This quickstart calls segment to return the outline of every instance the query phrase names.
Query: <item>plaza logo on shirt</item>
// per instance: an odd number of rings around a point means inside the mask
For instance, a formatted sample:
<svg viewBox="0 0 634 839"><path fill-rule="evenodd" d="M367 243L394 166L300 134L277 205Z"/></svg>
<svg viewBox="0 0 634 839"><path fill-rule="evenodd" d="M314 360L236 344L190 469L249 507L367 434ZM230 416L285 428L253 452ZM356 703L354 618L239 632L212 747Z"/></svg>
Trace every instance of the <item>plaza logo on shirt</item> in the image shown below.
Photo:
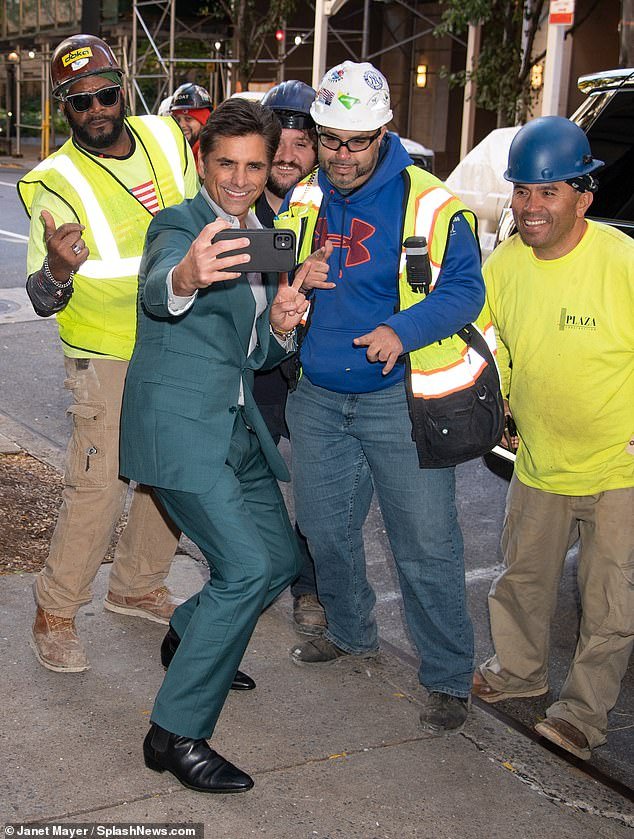
<svg viewBox="0 0 634 839"><path fill-rule="evenodd" d="M577 330L597 330L597 325L596 320L593 315L585 313L573 312L565 308L561 308L559 322L559 331L563 331L572 329Z"/></svg>

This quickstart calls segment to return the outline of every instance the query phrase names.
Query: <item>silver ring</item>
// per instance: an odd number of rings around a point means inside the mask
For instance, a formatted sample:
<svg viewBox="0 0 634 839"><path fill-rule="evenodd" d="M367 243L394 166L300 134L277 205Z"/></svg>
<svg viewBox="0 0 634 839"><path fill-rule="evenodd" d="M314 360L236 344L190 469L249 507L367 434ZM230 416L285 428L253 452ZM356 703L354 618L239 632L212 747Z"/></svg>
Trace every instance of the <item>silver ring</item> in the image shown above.
<svg viewBox="0 0 634 839"><path fill-rule="evenodd" d="M72 247L72 251L73 251L75 255L77 255L81 252L82 248L82 247L79 243L75 243Z"/></svg>

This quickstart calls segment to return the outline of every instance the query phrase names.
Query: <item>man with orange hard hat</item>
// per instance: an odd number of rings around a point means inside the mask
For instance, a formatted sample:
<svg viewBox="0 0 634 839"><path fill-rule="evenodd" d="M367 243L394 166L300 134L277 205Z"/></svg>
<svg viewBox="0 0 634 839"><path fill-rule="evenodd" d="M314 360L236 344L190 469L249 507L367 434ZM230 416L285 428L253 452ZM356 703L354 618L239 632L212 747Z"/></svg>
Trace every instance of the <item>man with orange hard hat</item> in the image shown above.
<svg viewBox="0 0 634 839"><path fill-rule="evenodd" d="M33 584L37 609L31 643L40 664L55 672L82 672L90 665L75 628L75 614L92 597L91 588L125 504L129 484L119 477L119 421L124 380L136 333L137 275L147 227L157 212L197 193L198 179L191 151L173 120L156 116L126 117L122 70L111 48L101 38L79 33L63 40L53 52L51 63L52 90L70 127L71 139L19 181L18 190L31 221L27 258L27 291L38 316L57 316L66 373L65 386L74 398L68 410L74 422L68 450L62 502L46 565ZM110 575L106 609L167 624L178 601L164 584L179 536L147 487L135 487L126 527L120 537Z"/></svg>

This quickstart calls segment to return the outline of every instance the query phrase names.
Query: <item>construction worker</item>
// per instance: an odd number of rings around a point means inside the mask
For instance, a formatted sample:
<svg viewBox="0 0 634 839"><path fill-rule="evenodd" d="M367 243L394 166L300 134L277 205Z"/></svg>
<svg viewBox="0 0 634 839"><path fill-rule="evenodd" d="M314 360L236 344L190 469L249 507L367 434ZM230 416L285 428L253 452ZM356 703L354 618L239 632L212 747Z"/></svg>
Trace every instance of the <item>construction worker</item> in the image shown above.
<svg viewBox="0 0 634 839"><path fill-rule="evenodd" d="M387 80L372 64L346 61L325 73L311 110L318 132L319 169L298 184L275 225L293 228L299 237L299 261L316 248L333 247L327 280L306 289L311 307L298 339L302 375L288 399L286 415L292 442L292 469L297 521L315 561L319 598L325 609L328 627L322 636L298 644L290 653L295 664L321 667L347 656L364 658L378 654L379 639L373 611L375 595L366 575L363 528L374 490L377 494L400 579L406 618L420 657L419 679L430 695L419 719L429 735L456 734L467 719L473 668L473 632L466 601L462 538L455 508L455 468L420 469L419 455L426 445L419 425L425 397L472 384L480 368L470 360L455 332L474 319L485 329L480 315L485 299L473 214L434 176L413 165L398 137L386 129L392 118ZM430 292L422 295L408 284L402 242L411 235L426 236L431 264Z"/></svg>
<svg viewBox="0 0 634 839"><path fill-rule="evenodd" d="M274 112L282 125L281 137L264 191L255 204L255 213L264 227L271 227L287 193L317 165L317 138L314 121L309 111L316 95L312 87L298 80L287 80L271 88L263 98L261 104ZM314 566L305 539L295 525L302 558L302 571L290 588L293 599L293 620L298 632L309 635L320 635L326 627L325 613L317 597ZM289 437L284 417L288 388L289 365L293 365L292 361L269 371L258 371L255 376L254 397L276 443L282 436Z"/></svg>
<svg viewBox="0 0 634 839"><path fill-rule="evenodd" d="M191 147L195 158L197 160L200 132L212 112L212 103L211 98L207 90L201 86L191 83L186 83L178 87L172 96L168 111L178 123L184 135Z"/></svg>
<svg viewBox="0 0 634 839"><path fill-rule="evenodd" d="M594 158L583 129L563 117L549 116L530 121L514 136L504 177L513 184L511 207L518 233L501 244L484 265L487 296L498 339L498 359L508 411L517 428L517 460L508 493L502 543L506 567L490 589L489 606L494 653L474 674L473 694L489 703L547 694L550 627L566 553L575 543L579 544L577 581L582 611L577 648L559 698L546 709L546 718L535 725L538 733L581 759L590 759L592 749L606 742L608 712L615 706L634 643L634 446L632 439L632 406L634 402L634 242L619 230L585 218L598 185L593 173L604 164Z"/></svg>
<svg viewBox="0 0 634 839"><path fill-rule="evenodd" d="M308 175L317 165L317 138L314 121L310 114L310 109L315 97L315 90L310 86L298 80L287 80L271 88L262 99L261 104L274 112L282 125L282 132L279 145L274 158L271 172L264 191L256 204L256 212L262 224L269 227L273 226L273 220L281 208L285 196L300 180Z"/></svg>
<svg viewBox="0 0 634 839"><path fill-rule="evenodd" d="M51 62L52 90L70 127L71 139L18 182L19 194L31 219L27 259L27 291L38 315L57 317L67 379L64 386L72 393L73 430L68 449L62 503L45 568L35 579L34 591L37 608L31 643L41 665L56 672L81 672L90 666L75 626L75 614L91 597L91 585L108 548L114 528L123 511L129 484L119 478L118 458L120 409L125 375L135 341L137 276L147 226L159 210L196 194L199 184L191 151L173 120L154 116L126 118L122 70L111 48L96 36L81 34L64 39L53 52ZM167 624L178 601L164 585L179 536L149 490L137 485L111 569L106 609Z"/></svg>

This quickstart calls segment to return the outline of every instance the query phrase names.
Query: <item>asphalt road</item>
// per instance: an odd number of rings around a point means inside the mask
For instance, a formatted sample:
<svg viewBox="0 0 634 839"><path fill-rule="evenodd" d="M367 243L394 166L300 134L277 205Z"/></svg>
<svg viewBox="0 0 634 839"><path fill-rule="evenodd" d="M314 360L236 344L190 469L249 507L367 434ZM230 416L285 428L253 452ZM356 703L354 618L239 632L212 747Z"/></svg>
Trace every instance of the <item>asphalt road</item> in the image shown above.
<svg viewBox="0 0 634 839"><path fill-rule="evenodd" d="M64 376L61 353L53 320L43 320L34 315L24 293L27 219L14 188L20 170L0 168L0 257L3 268L0 274L0 427L22 429L29 438L49 448L58 464L70 432L65 413L69 399L62 387ZM489 471L480 459L457 468L459 515L464 534L467 587L476 640L476 659L479 663L492 652L487 611L487 592L500 567L499 535L501 530L506 482ZM404 621L397 580L380 513L374 504L365 529L368 572L377 593L377 616L382 640L401 656L414 662L414 653ZM579 611L575 579L575 549L567 559L557 611L553 624L550 676L551 695L537 699L503 703L495 706L529 731L562 685L575 646ZM610 717L610 733L607 745L595 751L591 765L629 787L633 786L634 726L634 667L631 663L617 705Z"/></svg>

